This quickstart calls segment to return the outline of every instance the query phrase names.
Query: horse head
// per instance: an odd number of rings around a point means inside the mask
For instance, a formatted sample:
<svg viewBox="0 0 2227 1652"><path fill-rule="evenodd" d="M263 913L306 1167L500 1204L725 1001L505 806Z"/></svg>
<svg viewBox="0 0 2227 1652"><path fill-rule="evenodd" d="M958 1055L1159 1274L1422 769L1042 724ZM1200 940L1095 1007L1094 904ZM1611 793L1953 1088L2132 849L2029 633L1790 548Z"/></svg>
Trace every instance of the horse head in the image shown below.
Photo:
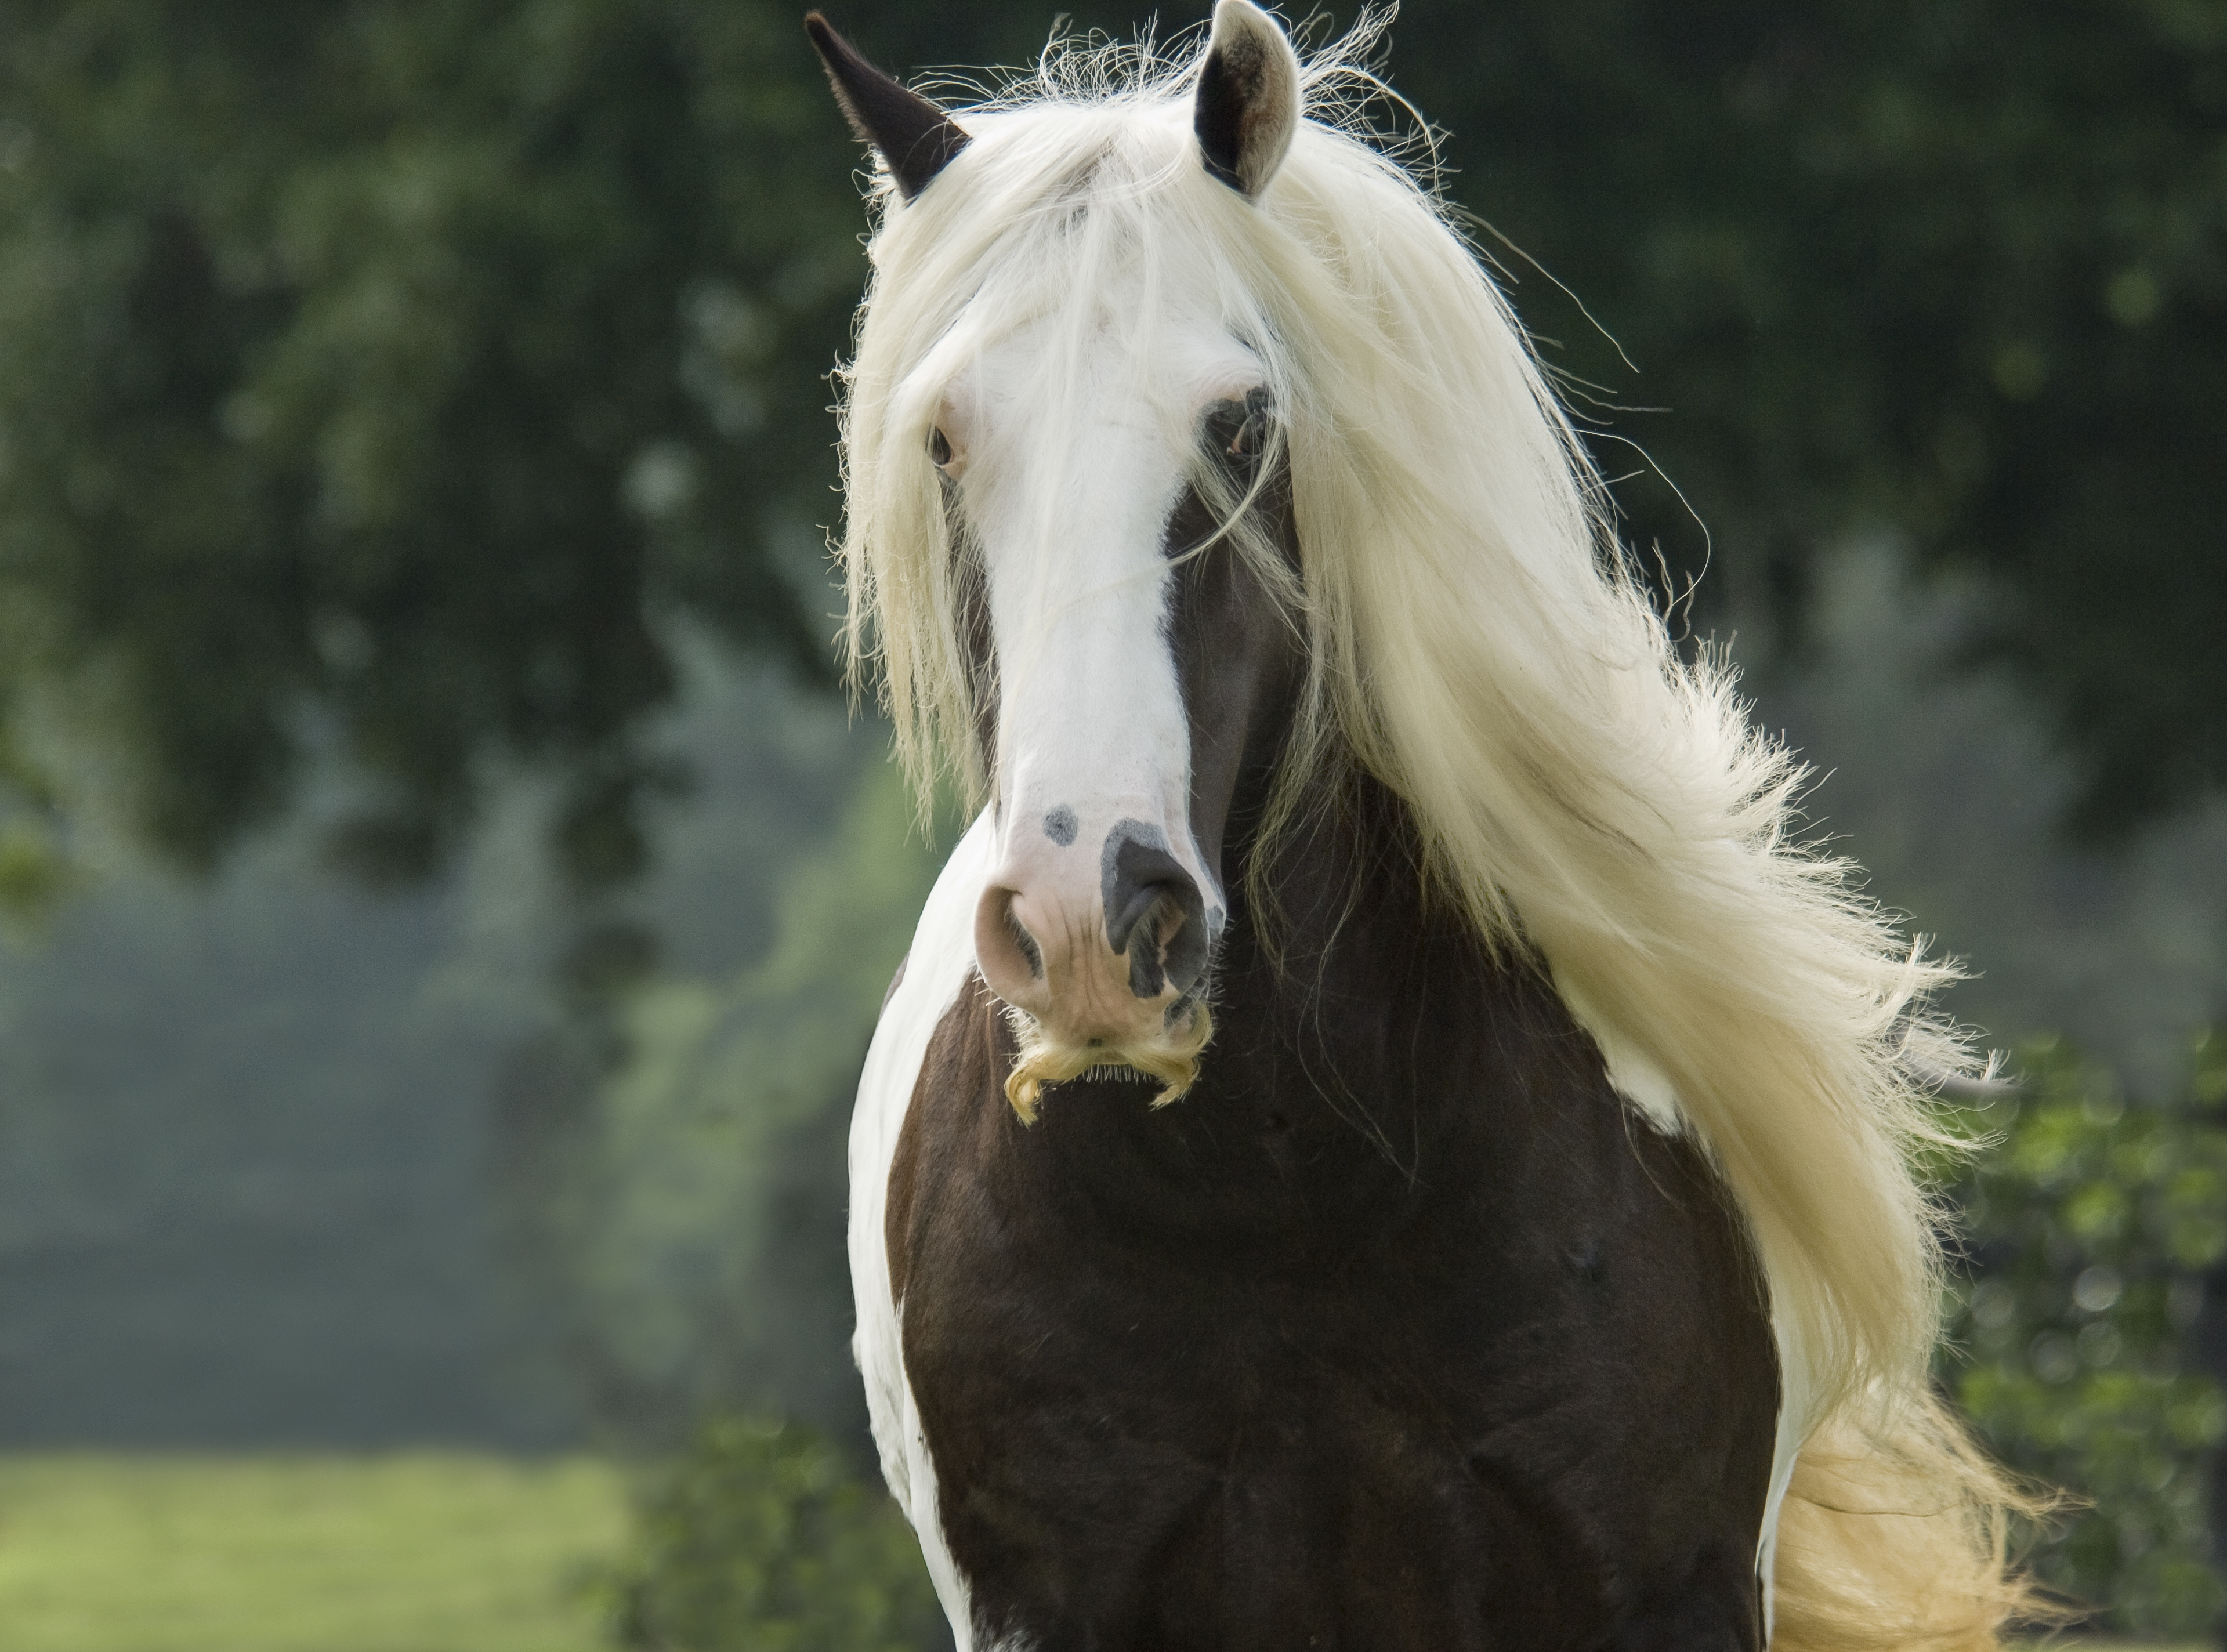
<svg viewBox="0 0 2227 1652"><path fill-rule="evenodd" d="M1099 219L1051 195L1021 214L1024 233L959 257L966 296L895 399L922 424L911 460L935 481L967 622L960 628L980 765L994 805L995 865L977 905L974 935L979 973L1014 1014L1022 1055L1006 1094L1027 1119L1043 1086L1100 1068L1131 1068L1160 1081L1162 1103L1187 1089L1212 1028L1208 1005L1215 947L1231 912L1224 851L1244 779L1262 770L1289 718L1305 657L1288 602L1298 577L1287 462L1260 330L1232 314L1228 275L1209 259L1139 256L1139 221ZM1193 101L1188 189L1199 213L1247 211L1274 177L1298 128L1301 70L1288 40L1249 0L1221 0ZM846 115L887 163L899 214L916 213L946 167L984 164L979 151L1033 141L1026 124L977 137L869 64L815 15L810 29ZM1048 285L1029 266L1030 237L1100 242L1078 265L1090 278Z"/></svg>

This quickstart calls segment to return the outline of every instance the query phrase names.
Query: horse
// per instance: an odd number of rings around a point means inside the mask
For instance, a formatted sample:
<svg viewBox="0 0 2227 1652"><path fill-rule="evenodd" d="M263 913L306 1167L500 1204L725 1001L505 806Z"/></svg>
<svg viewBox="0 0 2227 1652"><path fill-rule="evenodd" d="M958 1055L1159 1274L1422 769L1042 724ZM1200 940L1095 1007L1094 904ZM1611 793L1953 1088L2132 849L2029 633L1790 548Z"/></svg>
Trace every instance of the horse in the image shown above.
<svg viewBox="0 0 2227 1652"><path fill-rule="evenodd" d="M849 1142L857 1354L884 1477L914 1526L960 1648L1003 1652L1988 1647L2035 1604L2004 1549L2020 1493L1970 1442L1929 1386L1941 1273L1936 1214L1913 1163L1950 1148L1923 1077L1968 1060L1930 996L1946 979L1794 825L1802 769L1754 730L1721 656L1678 648L1614 529L1603 485L1516 319L1449 207L1367 124L1382 16L1308 60L1251 0L1224 0L1182 48L1054 41L1030 80L948 109L877 68L815 12L806 22L844 115L874 156L869 285L839 386L849 669L877 694L924 800L954 786L979 808L931 892L870 1045Z"/></svg>

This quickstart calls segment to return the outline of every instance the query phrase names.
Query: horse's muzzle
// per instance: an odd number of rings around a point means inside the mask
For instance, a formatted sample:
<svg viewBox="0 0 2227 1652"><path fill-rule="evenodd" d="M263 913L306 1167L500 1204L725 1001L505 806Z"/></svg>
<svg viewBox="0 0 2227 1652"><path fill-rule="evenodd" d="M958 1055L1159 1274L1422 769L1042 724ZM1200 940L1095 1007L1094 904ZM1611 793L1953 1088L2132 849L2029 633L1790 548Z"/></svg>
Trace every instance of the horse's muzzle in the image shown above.
<svg viewBox="0 0 2227 1652"><path fill-rule="evenodd" d="M1002 1000L1027 1016L1031 1036L1024 1039L1046 1061L1047 1082L1096 1066L1129 1065L1162 1078L1177 1094L1188 1085L1190 1063L1203 1039L1204 1017L1196 1002L1208 971L1218 909L1209 909L1198 882L1168 850L1163 832L1125 819L1106 833L1094 870L1085 855L1027 853L1009 858L984 890L974 923L977 960L984 979ZM1171 1063L1183 1064L1180 1081Z"/></svg>

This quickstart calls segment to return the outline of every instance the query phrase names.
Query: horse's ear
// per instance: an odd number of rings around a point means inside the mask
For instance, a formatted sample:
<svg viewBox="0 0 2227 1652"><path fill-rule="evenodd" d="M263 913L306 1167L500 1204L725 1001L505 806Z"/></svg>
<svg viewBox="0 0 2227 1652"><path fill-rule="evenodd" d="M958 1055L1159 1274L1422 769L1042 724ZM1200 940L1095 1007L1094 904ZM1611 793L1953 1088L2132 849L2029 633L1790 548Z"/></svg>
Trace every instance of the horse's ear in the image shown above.
<svg viewBox="0 0 2227 1652"><path fill-rule="evenodd" d="M971 137L941 110L868 61L815 10L806 15L805 28L822 61L836 99L858 138L880 152L901 196L908 201L918 195L968 143Z"/></svg>
<svg viewBox="0 0 2227 1652"><path fill-rule="evenodd" d="M1258 197L1285 158L1298 125L1300 98L1300 65L1289 41L1273 20L1250 0L1218 0L1195 105L1194 129L1208 172L1248 197Z"/></svg>

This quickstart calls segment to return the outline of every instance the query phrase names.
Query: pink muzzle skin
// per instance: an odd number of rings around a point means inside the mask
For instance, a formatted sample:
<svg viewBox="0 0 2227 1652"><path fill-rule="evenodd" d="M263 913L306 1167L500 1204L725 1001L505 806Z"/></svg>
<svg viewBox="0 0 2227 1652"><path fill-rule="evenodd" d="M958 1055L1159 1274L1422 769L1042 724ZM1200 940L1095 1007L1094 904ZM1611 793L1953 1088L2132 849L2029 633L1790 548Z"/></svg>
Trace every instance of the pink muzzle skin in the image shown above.
<svg viewBox="0 0 2227 1652"><path fill-rule="evenodd" d="M1132 1057L1164 1052L1188 1030L1177 1025L1203 979L1222 904L1207 905L1197 875L1171 849L1165 828L1123 815L1099 826L1094 838L1080 831L1075 810L1063 806L1007 815L1005 851L978 903L974 933L979 968L993 993L1032 1020L1043 1044L1074 1057L1099 1051L1105 1064L1153 1065Z"/></svg>

